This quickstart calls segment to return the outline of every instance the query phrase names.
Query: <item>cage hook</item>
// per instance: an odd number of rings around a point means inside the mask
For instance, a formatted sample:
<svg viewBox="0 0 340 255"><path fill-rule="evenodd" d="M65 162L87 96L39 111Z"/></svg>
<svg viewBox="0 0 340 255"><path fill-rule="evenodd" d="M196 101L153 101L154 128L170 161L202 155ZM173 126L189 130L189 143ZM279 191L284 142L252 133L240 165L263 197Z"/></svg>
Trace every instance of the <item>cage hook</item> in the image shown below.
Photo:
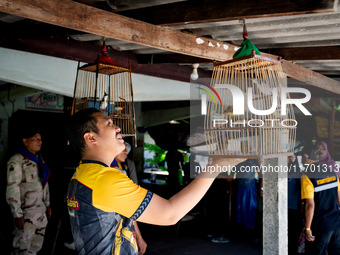
<svg viewBox="0 0 340 255"><path fill-rule="evenodd" d="M243 37L244 41L248 39L248 32L247 31L245 19L241 19L240 22L243 23Z"/></svg>

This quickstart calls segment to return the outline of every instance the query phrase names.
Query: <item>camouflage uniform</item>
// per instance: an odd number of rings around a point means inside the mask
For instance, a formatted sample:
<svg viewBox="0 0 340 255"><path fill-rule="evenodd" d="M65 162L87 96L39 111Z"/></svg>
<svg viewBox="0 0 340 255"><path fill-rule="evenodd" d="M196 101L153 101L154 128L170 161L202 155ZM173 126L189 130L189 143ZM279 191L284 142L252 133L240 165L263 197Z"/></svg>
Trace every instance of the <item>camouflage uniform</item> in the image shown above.
<svg viewBox="0 0 340 255"><path fill-rule="evenodd" d="M8 161L7 172L7 182L6 199L11 208L12 213L14 218L19 218L23 216L25 221L24 227L24 231L16 228L13 233L15 236L13 242L13 246L15 254L35 254L42 248L47 222L46 207L50 205L48 184L46 184L44 188L38 174L38 167L36 163L26 158L20 154L16 154Z"/></svg>

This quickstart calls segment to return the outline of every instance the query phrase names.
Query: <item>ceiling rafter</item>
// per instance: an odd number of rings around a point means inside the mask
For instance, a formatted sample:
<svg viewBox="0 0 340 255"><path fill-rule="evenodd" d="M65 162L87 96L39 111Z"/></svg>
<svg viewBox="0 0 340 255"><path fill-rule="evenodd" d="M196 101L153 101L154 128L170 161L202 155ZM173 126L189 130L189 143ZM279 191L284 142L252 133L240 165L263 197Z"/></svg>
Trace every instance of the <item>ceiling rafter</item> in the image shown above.
<svg viewBox="0 0 340 255"><path fill-rule="evenodd" d="M302 60L318 60L322 61L329 60L338 60L340 57L340 47L330 46L324 47L304 47L269 49L265 50L265 52L270 54L279 56L287 60L295 61ZM184 56L180 54L146 54L137 56L139 63L144 64L151 63L151 58L153 63L163 64L188 63L199 63L212 62L206 59L188 56Z"/></svg>
<svg viewBox="0 0 340 255"><path fill-rule="evenodd" d="M337 26L331 27L328 25L321 26L313 26L313 27L290 29L292 28L283 29L277 30L279 29L274 29L263 31L248 31L249 38L253 40L260 39L264 40L270 38L274 38L278 40L282 40L287 37L302 37L312 36L316 34L321 34L325 41L326 37L324 34L340 34L340 27ZM231 41L236 41L242 39L240 36L242 33L242 31L228 31L228 33L220 34L213 34L215 39ZM300 41L304 39L303 37Z"/></svg>
<svg viewBox="0 0 340 255"><path fill-rule="evenodd" d="M312 13L317 13L335 11L337 7L338 0L327 0L323 1L317 0L311 0L307 1L303 0L288 1L276 0L266 0L258 1L238 0L237 2L221 0L212 0L206 1L197 1L193 4L189 1L140 9L131 11L121 12L123 15L150 23L160 25L172 26L176 25L189 24L234 20L245 18L274 17L279 16ZM173 13L173 15L168 15L168 13Z"/></svg>
<svg viewBox="0 0 340 255"><path fill-rule="evenodd" d="M234 52L234 47L232 45L215 40L206 38L202 38L197 42L197 36L192 34L182 32L150 24L105 11L69 0L61 0L57 1L51 0L37 0L33 1L21 0L0 0L0 11L27 18L63 27L125 41L139 44L168 51L201 57L211 58L220 61L230 58ZM215 45L210 47L208 44Z"/></svg>
<svg viewBox="0 0 340 255"><path fill-rule="evenodd" d="M143 45L150 47L192 56L219 61L223 61L232 58L236 46L212 39L200 37L201 41L196 41L199 36L192 34L186 33L163 27L150 24L105 11L69 0L37 0L33 1L17 0L0 0L0 11L51 24L76 30ZM285 72L291 77L315 86L335 93L340 94L340 83L334 80L288 61L282 59L282 65ZM273 55L262 54L274 58L278 57Z"/></svg>
<svg viewBox="0 0 340 255"><path fill-rule="evenodd" d="M247 32L262 32L270 30L292 29L297 30L303 28L318 26L336 26L339 22L340 16L340 12L331 12L327 13L321 13L312 15L308 14L289 16L285 16L274 18L256 18L252 19L248 18L246 20L247 27L249 31ZM172 27L179 30L182 29L190 29L193 33L198 34L205 34L208 32L215 35L222 35L226 33L226 31L231 32L235 32L242 33L242 27L239 20L229 20L231 21L211 22L207 23L189 24L174 26Z"/></svg>
<svg viewBox="0 0 340 255"><path fill-rule="evenodd" d="M305 47L285 48L271 49L265 50L271 54L280 56L287 60L338 60L340 57L340 47L330 46L327 46L323 47Z"/></svg>

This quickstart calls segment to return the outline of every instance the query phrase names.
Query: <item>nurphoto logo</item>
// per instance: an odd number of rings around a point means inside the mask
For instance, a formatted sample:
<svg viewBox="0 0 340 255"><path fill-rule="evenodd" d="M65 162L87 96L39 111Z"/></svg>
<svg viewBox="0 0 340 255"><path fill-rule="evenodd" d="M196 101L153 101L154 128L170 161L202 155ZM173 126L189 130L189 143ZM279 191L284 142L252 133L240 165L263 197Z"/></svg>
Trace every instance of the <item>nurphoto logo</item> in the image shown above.
<svg viewBox="0 0 340 255"><path fill-rule="evenodd" d="M216 89L228 89L232 96L233 107L232 108L232 115L245 115L245 106L247 106L249 111L253 114L259 116L264 116L272 114L279 109L282 117L287 115L287 105L295 105L303 114L307 116L312 114L302 105L306 103L311 99L311 94L309 90L303 88L293 87L282 87L279 92L277 88L271 88L272 103L268 109L256 109L253 103L254 101L253 89L250 86L245 94L241 89L234 85L226 84L217 84L213 87L205 85L214 93L212 93L206 89L198 88L207 93L201 95L201 111L202 115L206 115L207 111L207 94L211 97L215 105L217 106L217 102L215 99L215 95L218 99L222 107L222 101ZM230 120L224 118L222 113L220 117L216 117L212 119L214 127L229 123L231 127L238 125L253 127L262 127L267 121L273 128L277 122L282 126L287 127L294 127L297 125L297 121L293 119L260 119L240 120L233 122ZM301 98L293 98L287 97L291 93L299 93L305 96Z"/></svg>

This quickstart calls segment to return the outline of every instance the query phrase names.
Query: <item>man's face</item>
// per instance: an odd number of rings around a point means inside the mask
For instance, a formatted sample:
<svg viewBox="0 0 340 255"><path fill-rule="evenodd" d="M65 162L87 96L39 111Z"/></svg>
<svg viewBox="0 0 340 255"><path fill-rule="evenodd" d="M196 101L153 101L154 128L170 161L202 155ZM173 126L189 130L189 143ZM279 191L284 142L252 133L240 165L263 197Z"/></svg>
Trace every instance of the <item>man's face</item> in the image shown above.
<svg viewBox="0 0 340 255"><path fill-rule="evenodd" d="M35 154L41 150L42 141L41 136L40 134L35 134L35 135L29 138L23 139L24 146L25 146L27 150L34 154Z"/></svg>
<svg viewBox="0 0 340 255"><path fill-rule="evenodd" d="M127 160L128 150L127 152L126 148L118 155L117 155L115 159L119 162L121 162L119 163L125 162L126 158Z"/></svg>
<svg viewBox="0 0 340 255"><path fill-rule="evenodd" d="M97 126L99 130L99 134L96 135L98 142L102 148L109 152L112 152L113 158L124 150L125 146L124 139L123 141L122 136L120 132L120 128L113 124L113 123L112 119L105 114L100 112L101 113L96 113L92 116L96 117L97 121Z"/></svg>

